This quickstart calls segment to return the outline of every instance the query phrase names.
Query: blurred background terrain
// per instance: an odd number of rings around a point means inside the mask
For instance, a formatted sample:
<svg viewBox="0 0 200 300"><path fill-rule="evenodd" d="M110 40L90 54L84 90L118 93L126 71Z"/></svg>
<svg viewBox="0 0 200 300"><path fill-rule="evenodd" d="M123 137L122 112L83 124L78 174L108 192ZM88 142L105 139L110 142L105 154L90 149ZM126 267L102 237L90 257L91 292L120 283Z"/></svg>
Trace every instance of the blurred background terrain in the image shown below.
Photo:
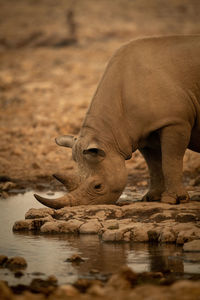
<svg viewBox="0 0 200 300"><path fill-rule="evenodd" d="M0 0L0 132L1 136L0 147L0 185L6 192L5 183L9 181L15 182L19 185L32 186L41 182L50 184L55 188L55 181L51 179L51 175L57 172L64 173L74 168L74 164L71 158L71 150L57 147L54 141L55 137L62 134L78 134L80 127L89 104L109 58L118 47L132 39L155 35L184 34L200 34L200 0L147 0L73 0ZM137 151L127 165L129 172L129 185L146 188L148 180L148 174L145 162ZM187 151L185 158L184 171L186 184L190 187L200 185L200 155Z"/></svg>

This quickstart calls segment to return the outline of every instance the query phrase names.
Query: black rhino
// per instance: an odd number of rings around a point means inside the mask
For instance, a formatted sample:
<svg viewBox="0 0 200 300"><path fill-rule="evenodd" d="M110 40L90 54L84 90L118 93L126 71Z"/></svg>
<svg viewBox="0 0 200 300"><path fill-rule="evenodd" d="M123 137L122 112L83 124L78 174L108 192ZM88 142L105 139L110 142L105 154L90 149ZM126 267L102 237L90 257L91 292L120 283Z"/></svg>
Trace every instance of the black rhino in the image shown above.
<svg viewBox="0 0 200 300"><path fill-rule="evenodd" d="M68 185L70 192L59 199L51 200L35 195L36 199L45 205L56 209L66 206L97 204L112 204L116 202L126 185L127 173L125 166L125 161L131 158L133 152L139 149L147 162L150 174L150 188L143 200L150 201L161 199L162 202L171 203L189 202L189 196L182 184L182 173L183 157L187 148L200 153L200 35L180 36L157 37L135 40L121 47L110 60L91 103L79 134L76 138L72 136L63 136L56 139L58 145L72 148L73 159L77 162L81 174L70 184L66 178L57 176L59 180Z"/></svg>

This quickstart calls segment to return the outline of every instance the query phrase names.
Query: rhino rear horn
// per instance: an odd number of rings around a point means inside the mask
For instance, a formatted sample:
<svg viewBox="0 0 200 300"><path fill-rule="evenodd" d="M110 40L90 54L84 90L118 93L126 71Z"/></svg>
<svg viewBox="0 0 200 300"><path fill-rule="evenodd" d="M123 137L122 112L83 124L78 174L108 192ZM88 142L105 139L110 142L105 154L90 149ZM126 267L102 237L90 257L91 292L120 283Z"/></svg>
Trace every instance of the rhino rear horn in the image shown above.
<svg viewBox="0 0 200 300"><path fill-rule="evenodd" d="M67 189L69 192L74 190L77 189L80 182L80 178L79 177L72 174L68 174L64 176L65 175L57 174L53 174L53 177L63 184Z"/></svg>
<svg viewBox="0 0 200 300"><path fill-rule="evenodd" d="M66 135L62 135L64 136L57 137L55 140L56 143L60 146L71 148L72 148L76 139L74 136Z"/></svg>

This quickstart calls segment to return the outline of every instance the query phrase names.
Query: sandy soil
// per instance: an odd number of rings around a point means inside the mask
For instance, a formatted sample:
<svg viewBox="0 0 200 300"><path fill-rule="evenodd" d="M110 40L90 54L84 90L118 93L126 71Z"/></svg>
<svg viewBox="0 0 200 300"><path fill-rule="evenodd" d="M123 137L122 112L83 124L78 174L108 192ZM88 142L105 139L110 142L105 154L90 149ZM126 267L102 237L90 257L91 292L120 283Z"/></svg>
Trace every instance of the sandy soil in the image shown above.
<svg viewBox="0 0 200 300"><path fill-rule="evenodd" d="M55 188L56 182L50 178L52 173L59 172L65 172L74 166L71 157L71 151L57 147L53 139L60 134L77 134L93 94L107 62L112 53L122 44L134 38L152 35L200 33L200 21L199 17L200 5L199 0L185 1L172 0L165 2L158 0L143 1L111 0L94 1L90 0L64 1L43 0L39 1L27 0L14 1L10 0L5 1L1 0L0 21L0 132L1 136L0 149L0 181L13 181L25 186L33 186L34 183L45 182ZM129 184L139 186L146 186L148 177L146 165L140 154L136 152L127 164L130 174ZM200 156L189 153L186 156L185 172L195 179L200 172Z"/></svg>

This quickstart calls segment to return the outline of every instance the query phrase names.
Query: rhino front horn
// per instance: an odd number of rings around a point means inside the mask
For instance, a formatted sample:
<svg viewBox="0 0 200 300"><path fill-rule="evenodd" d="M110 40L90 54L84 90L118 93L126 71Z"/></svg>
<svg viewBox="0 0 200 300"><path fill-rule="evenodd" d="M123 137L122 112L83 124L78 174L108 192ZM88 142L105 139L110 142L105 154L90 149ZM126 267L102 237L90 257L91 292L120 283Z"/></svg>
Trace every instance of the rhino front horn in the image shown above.
<svg viewBox="0 0 200 300"><path fill-rule="evenodd" d="M69 194L68 194L56 199L50 199L42 197L36 194L34 194L34 197L42 204L46 206L55 209L59 209L68 206L72 206L74 205L72 196Z"/></svg>

